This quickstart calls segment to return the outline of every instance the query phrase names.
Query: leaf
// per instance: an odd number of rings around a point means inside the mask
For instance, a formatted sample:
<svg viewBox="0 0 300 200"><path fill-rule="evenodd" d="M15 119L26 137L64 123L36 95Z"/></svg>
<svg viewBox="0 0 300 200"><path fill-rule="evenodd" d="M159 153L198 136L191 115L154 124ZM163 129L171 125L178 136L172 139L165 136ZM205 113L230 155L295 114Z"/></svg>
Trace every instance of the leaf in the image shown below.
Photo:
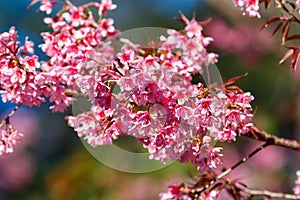
<svg viewBox="0 0 300 200"><path fill-rule="evenodd" d="M208 18L207 20L198 22L198 24L202 26L206 26L207 24L211 22L212 18Z"/></svg>
<svg viewBox="0 0 300 200"><path fill-rule="evenodd" d="M26 52L23 51L19 53L21 54L19 55L24 56L28 56L30 55Z"/></svg>
<svg viewBox="0 0 300 200"><path fill-rule="evenodd" d="M263 197L263 200L270 200L272 198L266 195Z"/></svg>
<svg viewBox="0 0 300 200"><path fill-rule="evenodd" d="M293 54L294 50L293 48L292 48L288 50L284 56L279 62L279 64L281 64L288 58Z"/></svg>
<svg viewBox="0 0 300 200"><path fill-rule="evenodd" d="M240 182L236 182L236 186L238 187L239 185L245 188L247 188L247 185L245 183L238 181Z"/></svg>
<svg viewBox="0 0 300 200"><path fill-rule="evenodd" d="M251 133L256 135L257 134L263 134L263 131L259 128L261 127L258 127L255 123L251 128L250 126L250 131Z"/></svg>
<svg viewBox="0 0 300 200"><path fill-rule="evenodd" d="M296 68L296 64L297 64L299 60L299 56L300 50L299 48L295 49L294 50L294 51L292 55L292 62L291 66L294 71Z"/></svg>
<svg viewBox="0 0 300 200"><path fill-rule="evenodd" d="M265 9L269 8L270 4L270 0L260 0L259 3L264 3L265 7Z"/></svg>
<svg viewBox="0 0 300 200"><path fill-rule="evenodd" d="M0 55L0 59L3 58L4 58L10 55L11 54L5 53Z"/></svg>
<svg viewBox="0 0 300 200"><path fill-rule="evenodd" d="M243 93L243 90L241 89L237 86L227 86L226 89L232 91L232 92Z"/></svg>
<svg viewBox="0 0 300 200"><path fill-rule="evenodd" d="M180 18L176 17L175 18L175 19L180 21L187 25L188 23L189 25L189 21L185 16L182 11L179 11L181 17Z"/></svg>
<svg viewBox="0 0 300 200"><path fill-rule="evenodd" d="M238 189L239 188L234 187L236 186L230 185L227 187L226 186L226 191L227 189L228 194L232 196L234 200L241 200L241 195Z"/></svg>
<svg viewBox="0 0 300 200"><path fill-rule="evenodd" d="M234 77L226 81L224 84L226 86L230 85L247 76L248 74L249 73L245 73L245 74L240 76Z"/></svg>
<svg viewBox="0 0 300 200"><path fill-rule="evenodd" d="M32 0L32 1L27 7L27 9L29 9L35 4L41 0Z"/></svg>
<svg viewBox="0 0 300 200"><path fill-rule="evenodd" d="M290 23L286 23L283 28L282 35L282 43L284 44L287 38L288 33L290 29Z"/></svg>
<svg viewBox="0 0 300 200"><path fill-rule="evenodd" d="M211 190L219 190L223 189L225 185L223 184L226 184L222 182L218 182L214 184L210 189Z"/></svg>
<svg viewBox="0 0 300 200"><path fill-rule="evenodd" d="M287 21L283 21L279 23L274 30L272 34L273 35L275 35L278 30L285 24L287 23Z"/></svg>
<svg viewBox="0 0 300 200"><path fill-rule="evenodd" d="M250 129L248 133L247 132L247 136L248 136L256 140L265 139L265 138L262 132L257 132L254 127L250 127Z"/></svg>
<svg viewBox="0 0 300 200"><path fill-rule="evenodd" d="M288 1L287 3L294 9L296 9L296 4L293 2Z"/></svg>
<svg viewBox="0 0 300 200"><path fill-rule="evenodd" d="M300 62L299 56L300 54L298 54L298 57L294 65L295 66L292 66L295 73L300 64L299 62Z"/></svg>
<svg viewBox="0 0 300 200"><path fill-rule="evenodd" d="M291 68L294 72L299 64L300 60L299 56L300 58L300 48L297 48L289 47L289 49L284 56L279 62L279 64L282 64L285 60L291 56Z"/></svg>
<svg viewBox="0 0 300 200"><path fill-rule="evenodd" d="M286 38L286 40L291 40L300 39L300 34L296 34L298 35L293 35Z"/></svg>
<svg viewBox="0 0 300 200"><path fill-rule="evenodd" d="M277 16L271 18L260 28L262 29L268 27L270 24L282 19L281 17Z"/></svg>
<svg viewBox="0 0 300 200"><path fill-rule="evenodd" d="M215 174L209 173L205 174L202 174L199 179L195 184L194 187L198 187L199 188L204 186L208 184L213 180L216 178Z"/></svg>

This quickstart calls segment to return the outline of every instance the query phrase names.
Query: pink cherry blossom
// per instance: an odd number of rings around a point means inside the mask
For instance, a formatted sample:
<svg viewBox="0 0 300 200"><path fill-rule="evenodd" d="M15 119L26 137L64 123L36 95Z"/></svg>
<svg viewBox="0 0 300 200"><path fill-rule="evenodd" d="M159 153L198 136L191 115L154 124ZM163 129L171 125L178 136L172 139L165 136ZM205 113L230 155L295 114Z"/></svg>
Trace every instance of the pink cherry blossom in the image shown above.
<svg viewBox="0 0 300 200"><path fill-rule="evenodd" d="M297 178L295 182L295 185L294 190L293 188L295 194L300 195L300 171L298 171L296 172Z"/></svg>
<svg viewBox="0 0 300 200"><path fill-rule="evenodd" d="M260 18L261 17L258 11L259 9L259 0L248 0L246 4L246 10L244 14L251 17L256 17Z"/></svg>
<svg viewBox="0 0 300 200"><path fill-rule="evenodd" d="M180 19L185 23L184 31L168 30L168 36L160 36L153 53L149 43L149 48L142 47L138 44L124 44L118 52L104 40L118 33L113 25L114 20L103 16L106 10L110 10L116 8L110 0L104 0L100 3L93 3L80 6L67 5L53 18L46 18L45 21L52 30L41 34L44 40L40 47L50 59L46 62L39 61L37 56L33 54L31 42L26 39L25 45L20 47L14 27L0 35L1 54L6 56L1 57L1 78L2 100L32 106L37 106L47 98L51 104L50 109L54 112L63 112L77 99L66 92L71 89L86 96L92 104L90 110L84 111L76 116L67 116L68 123L81 137L94 147L110 144L121 135L130 135L136 137L150 153L150 159L160 160L164 163L173 160L178 160L182 162L190 162L196 165L200 171L210 171L221 163L221 147L213 147L210 143L214 141L227 142L235 141L237 137L248 132L253 118L251 103L253 96L240 90L234 91L228 90L223 85L212 89L201 83L192 83L193 75L203 74L203 66L207 67L217 61L218 55L207 51L206 47L214 40L202 34L203 26L194 19L188 20L183 14ZM100 9L99 16L95 17L92 12L85 9L90 6ZM49 2L44 1L44 6L48 5L46 13L50 8Z"/></svg>
<svg viewBox="0 0 300 200"><path fill-rule="evenodd" d="M63 8L62 13L54 18L46 18L45 22L50 25L53 30L53 33L45 32L41 34L45 42L39 46L51 59L47 62L43 62L41 68L43 69L42 76L45 81L54 89L47 91L46 96L54 96L49 100L55 104L50 107L54 111L64 111L72 102L72 98L68 97L63 93L65 89L62 85L64 85L73 88L80 69L81 60L86 60L86 57L94 52L94 48L97 47L104 51L97 55L97 60L104 62L108 62L107 58L111 57L112 50L103 44L103 38L107 36L111 37L118 32L113 26L113 20L102 17L101 22L98 23L97 20L90 11L86 13L86 5L76 7L74 6L68 6ZM88 6L99 6L103 4L88 4ZM109 8L109 1L105 2Z"/></svg>
<svg viewBox="0 0 300 200"><path fill-rule="evenodd" d="M130 64L134 59L135 54L133 50L132 49L128 49L122 48L120 53L117 54L117 56L120 60L121 63L125 65L128 64Z"/></svg>
<svg viewBox="0 0 300 200"><path fill-rule="evenodd" d="M52 11L53 4L54 6L56 3L55 1L45 0L41 0L40 11L45 12L49 15Z"/></svg>
<svg viewBox="0 0 300 200"><path fill-rule="evenodd" d="M204 193L205 199L208 200L217 200L218 198L217 199L219 192L215 190L211 190L213 191L205 192Z"/></svg>
<svg viewBox="0 0 300 200"><path fill-rule="evenodd" d="M65 12L62 16L69 24L70 22L72 26L76 27L80 25L83 25L84 21L82 18L83 11L81 7L71 7L69 11L70 12Z"/></svg>
<svg viewBox="0 0 300 200"><path fill-rule="evenodd" d="M101 16L105 14L107 10L113 10L117 8L117 5L112 3L112 0L102 0L101 3L102 4L96 3L95 2L95 6L98 7L99 11L98 9L98 15Z"/></svg>
<svg viewBox="0 0 300 200"><path fill-rule="evenodd" d="M13 129L11 125L7 125L6 130L2 129L0 129L0 156L11 153L13 153L14 149L15 149L16 145L20 143L23 136L21 133L14 129Z"/></svg>
<svg viewBox="0 0 300 200"><path fill-rule="evenodd" d="M95 148L101 145L110 145L121 136L134 136L149 153L149 158L166 163L170 161L189 162L196 166L201 176L195 185L179 184L169 186L168 191L159 195L162 200L173 199L183 200L200 199L215 200L223 188L230 193L241 193L239 186L244 184L225 177L242 162L239 162L230 169L222 169L223 173L218 175L214 173L222 163L222 147L215 146L217 142L229 143L235 141L241 136L256 132L256 128L253 124L253 111L251 103L254 99L251 93L243 91L236 86L228 86L233 79L220 85L204 80L205 71L218 61L218 55L206 49L215 39L204 34L205 22L198 22L194 17L190 20L181 14L180 21L184 23L182 30L167 30L167 35L159 37L145 45L135 44L129 40L115 37L119 32L114 25L114 20L105 16L106 12L117 7L111 0L103 0L99 3L93 2L78 6L67 0L58 2L49 0L33 0L33 4L40 1L39 9L49 15L44 20L51 30L41 33L44 42L39 46L49 59L42 62L34 52L34 44L26 36L24 44L20 41L16 30L13 26L6 32L0 33L0 92L2 101L17 104L16 108L0 122L0 156L14 152L23 135L12 126L10 119L20 106L39 106L47 100L51 103L50 109L54 112L64 112L79 97L85 97L91 106L75 115L66 117L69 126L74 128L80 138ZM260 18L259 7L260 0L233 0L234 4L243 11L244 15ZM294 191L295 195L300 195L300 171L297 171ZM56 13L52 13L55 3L62 8ZM269 137L258 130L257 138ZM296 0L295 12L299 12L300 1ZM266 140L267 144L277 144L276 138L271 140ZM7 169L14 174L18 174L17 167ZM248 48L247 42L243 44L235 44L240 48ZM243 162L255 154L260 148L242 160ZM31 168L24 161L23 168ZM295 6L290 2L288 11ZM297 38L297 36L290 36L287 40ZM120 42L115 48L114 41ZM284 32L290 27L284 26ZM244 198L243 193L237 198ZM289 144L289 140L282 140ZM240 36L244 34L232 34Z"/></svg>
<svg viewBox="0 0 300 200"><path fill-rule="evenodd" d="M137 138L149 152L151 159L159 160L165 163L171 160L179 160L183 162L190 162L197 165L200 171L209 171L219 165L222 161L222 148L211 146L210 141L232 142L240 135L247 133L252 125L252 108L250 104L253 98L249 93L237 92L219 88L216 94L208 92L203 84L191 84L192 75L196 73L203 73L202 66L216 62L217 55L206 51L206 47L213 39L203 36L200 24L193 19L190 21L182 15L183 20L186 25L186 32L169 30L169 36L161 38L156 53L144 57L144 49L139 49L139 45L132 46L126 43L119 52L115 53L110 63L100 68L92 64L83 65L79 71L85 71L86 74L76 75L76 82L80 91L88 95L89 100L93 103L91 111L87 111L74 117L67 118L70 126L74 127L78 134L94 146L105 144L109 144L120 135L131 135ZM119 88L119 93L111 92L115 87ZM95 50L93 56L100 54L99 50ZM180 58L172 52L180 52ZM93 112L96 107L102 112ZM101 57L92 58L97 62ZM89 119L93 124L88 124Z"/></svg>
<svg viewBox="0 0 300 200"><path fill-rule="evenodd" d="M36 55L29 56L30 53L34 53L32 47L33 43L26 38L25 46L20 46L17 40L18 36L16 31L14 27L11 27L9 32L5 32L0 35L1 46L0 54L3 55L0 59L0 70L0 85L2 97L2 101L6 102L10 101L16 104L24 104L29 106L38 105L45 100L40 89L39 91L41 85L35 85L35 79L39 72L40 64ZM29 55L27 56L21 56L23 55Z"/></svg>
<svg viewBox="0 0 300 200"><path fill-rule="evenodd" d="M186 33L189 38L192 38L194 36L198 37L202 35L201 30L202 32L203 28L200 24L199 26L198 22L194 19L190 21L185 28L185 30L188 32Z"/></svg>
<svg viewBox="0 0 300 200"><path fill-rule="evenodd" d="M114 26L113 27L114 21L114 20L110 18L111 19L102 19L101 22L99 29L100 27L100 31L99 31L103 37L106 37L114 34L116 30Z"/></svg>
<svg viewBox="0 0 300 200"><path fill-rule="evenodd" d="M259 9L259 0L233 0L234 3L237 8L238 6L241 10L245 10L243 14L252 17L256 17L260 18L261 17L258 11Z"/></svg>
<svg viewBox="0 0 300 200"><path fill-rule="evenodd" d="M168 191L164 193L160 193L160 199L163 200L188 200L197 199L214 200L218 199L219 192L220 191L216 190L205 191L198 195L191 193L190 192L192 189L193 188L189 186L185 186L182 182L182 184L176 185L171 185L168 187Z"/></svg>
<svg viewBox="0 0 300 200"><path fill-rule="evenodd" d="M192 200L192 198L188 196L189 195L183 193L181 190L182 189L181 186L176 185L172 185L168 187L168 192L164 193L160 193L160 199L163 200L174 200L172 199L179 200L179 199L186 200Z"/></svg>

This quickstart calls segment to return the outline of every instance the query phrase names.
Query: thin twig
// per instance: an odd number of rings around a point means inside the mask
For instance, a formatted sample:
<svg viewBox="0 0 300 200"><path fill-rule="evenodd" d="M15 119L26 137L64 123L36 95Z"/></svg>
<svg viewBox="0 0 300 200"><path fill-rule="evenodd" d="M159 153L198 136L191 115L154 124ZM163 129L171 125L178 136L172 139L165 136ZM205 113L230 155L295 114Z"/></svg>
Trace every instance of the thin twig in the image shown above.
<svg viewBox="0 0 300 200"><path fill-rule="evenodd" d="M139 49L138 50L141 54L145 54L145 50L144 52L143 50L139 48L139 46L135 44L128 39L124 38L120 38L120 42L121 42L135 48L135 49Z"/></svg>
<svg viewBox="0 0 300 200"><path fill-rule="evenodd" d="M5 124L9 124L9 121L10 119L16 112L21 106L21 104L18 105L7 115L5 119L0 121L0 127L1 127Z"/></svg>
<svg viewBox="0 0 300 200"><path fill-rule="evenodd" d="M270 143L266 142L266 143L260 146L253 151L247 156L242 159L231 167L220 174L213 180L208 183L208 184L203 187L199 188L197 188L191 191L192 193L196 193L200 194L201 193L212 186L214 184L219 180L220 180L227 175L236 168L243 163L246 162L252 157L260 151L267 147L267 146L271 145Z"/></svg>
<svg viewBox="0 0 300 200"><path fill-rule="evenodd" d="M258 190L250 189L243 185L240 185L238 188L244 192L252 196L266 196L270 198L277 198L292 199L297 200L295 199L300 199L300 195L290 194L282 193L278 192L274 192L265 190Z"/></svg>
<svg viewBox="0 0 300 200"><path fill-rule="evenodd" d="M298 151L300 151L300 144L298 141L294 140L287 139L272 135L264 131L263 131L255 125L252 129L251 127L251 131L244 136L246 136L252 139L262 141L267 142L272 145L280 146L286 148Z"/></svg>
<svg viewBox="0 0 300 200"><path fill-rule="evenodd" d="M68 5L72 7L74 6L70 0L64 0L64 2Z"/></svg>
<svg viewBox="0 0 300 200"><path fill-rule="evenodd" d="M66 89L64 93L66 93L64 94L70 97L83 98L87 98L87 95L79 92L75 90L70 89Z"/></svg>

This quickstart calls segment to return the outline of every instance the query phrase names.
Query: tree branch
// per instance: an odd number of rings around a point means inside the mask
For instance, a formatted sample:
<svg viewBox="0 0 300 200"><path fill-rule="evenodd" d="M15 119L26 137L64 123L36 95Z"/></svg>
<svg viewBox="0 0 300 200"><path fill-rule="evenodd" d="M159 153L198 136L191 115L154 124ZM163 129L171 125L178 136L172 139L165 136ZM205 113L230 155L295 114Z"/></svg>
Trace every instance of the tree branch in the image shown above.
<svg viewBox="0 0 300 200"><path fill-rule="evenodd" d="M246 136L252 139L262 141L267 142L271 145L274 145L279 146L297 151L300 151L300 144L298 141L294 140L287 139L278 137L279 136L272 135L266 132L261 130L257 125L254 125L251 129L245 136Z"/></svg>
<svg viewBox="0 0 300 200"><path fill-rule="evenodd" d="M18 105L7 115L5 119L0 121L0 126L1 128L4 124L8 124L11 122L9 122L11 117L12 117L21 106L21 104Z"/></svg>
<svg viewBox="0 0 300 200"><path fill-rule="evenodd" d="M66 89L64 93L66 93L64 94L70 97L83 98L87 98L87 95L79 92L75 90L70 89Z"/></svg>
<svg viewBox="0 0 300 200"><path fill-rule="evenodd" d="M260 146L253 151L247 156L242 159L231 167L226 170L220 174L218 176L203 187L199 188L198 189L196 185L196 189L194 189L190 192L197 194L199 194L201 193L212 186L213 185L219 180L220 180L227 175L236 168L243 163L246 162L252 157L259 152L265 148L270 145L267 141L266 143Z"/></svg>
<svg viewBox="0 0 300 200"><path fill-rule="evenodd" d="M239 185L238 188L242 191L252 196L265 196L271 198L291 199L297 200L295 199L300 199L300 195L290 194L282 193L278 192L274 192L265 190L258 190L250 189L243 185Z"/></svg>

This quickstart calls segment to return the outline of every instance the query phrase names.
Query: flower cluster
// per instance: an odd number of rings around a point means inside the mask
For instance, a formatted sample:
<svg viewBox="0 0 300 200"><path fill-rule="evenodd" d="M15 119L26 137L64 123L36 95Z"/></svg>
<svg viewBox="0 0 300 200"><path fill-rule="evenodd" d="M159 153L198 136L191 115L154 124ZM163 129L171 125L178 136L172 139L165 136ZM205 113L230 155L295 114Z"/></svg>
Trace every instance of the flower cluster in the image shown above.
<svg viewBox="0 0 300 200"><path fill-rule="evenodd" d="M79 72L79 62L82 60L86 61L87 56L96 48L101 48L101 62L104 63L111 59L111 49L105 46L103 41L107 38L114 36L118 32L113 25L114 21L110 18L103 18L106 11L116 8L116 4L112 4L111 0L104 0L100 3L91 3L76 7L68 1L65 2L69 3L53 18L47 17L43 21L50 26L53 32L45 32L41 33L44 43L39 46L51 59L47 62L43 62L41 66L42 71L41 75L46 83L51 86L48 96L51 96L50 101L55 103L51 108L54 111L59 111L63 112L72 102L72 98L64 94L66 87L73 88L75 80ZM49 0L43 0L41 5L40 10L50 13L52 12L52 6L54 3ZM89 7L94 7L99 10L97 18L95 18Z"/></svg>
<svg viewBox="0 0 300 200"><path fill-rule="evenodd" d="M54 111L64 111L72 102L74 98L66 93L67 88L71 88L87 96L92 103L91 109L74 117L67 117L69 125L73 127L80 137L84 137L92 146L110 144L121 135L131 135L137 138L150 153L150 158L166 162L170 160L189 161L199 166L200 170L208 170L216 167L221 161L221 148L212 146L214 141L229 142L234 141L238 135L242 135L248 132L251 125L252 116L250 102L254 99L249 93L245 93L239 89L229 90L222 86L210 88L208 83L193 81L194 78L204 73L203 67L208 68L210 64L217 62L217 54L206 52L206 47L214 40L209 37L205 37L202 33L204 22L197 22L194 18L190 21L182 14L181 19L186 25L183 31L167 30L167 36L161 36L157 43L146 48L137 44L125 43L119 52L115 52L115 47L104 40L115 36L118 32L113 26L113 20L102 17L107 11L117 7L109 0L104 0L100 3L90 3L77 7L66 0L67 5L62 8L54 18L45 18L45 22L51 27L52 32L45 32L41 34L44 40L40 47L50 58L48 62L39 62L33 51L33 43L26 39L25 43L22 47L17 40L17 34L14 28L0 35L1 44L1 58L0 86L3 101L10 101L18 105L38 106L47 98L55 104L50 108ZM16 144L20 135L9 125L3 137L3 145ZM42 0L40 10L50 14L55 3L48 0ZM90 6L98 8L98 18L94 19ZM10 145L6 152L12 152Z"/></svg>
<svg viewBox="0 0 300 200"><path fill-rule="evenodd" d="M199 170L208 170L216 167L221 161L221 148L212 146L214 141L229 142L234 141L238 135L242 135L248 132L251 126L252 110L250 103L253 100L253 96L238 89L227 90L223 85L208 89L206 83L193 83L193 77L203 74L203 66L207 67L217 61L217 54L206 52L206 48L213 39L202 35L203 26L194 19L189 20L182 15L181 19L186 25L184 31L168 30L168 36L161 36L159 41L154 48L125 43L110 64L103 65L101 61L96 63L97 59L93 57L101 52L96 51L88 64L82 65L83 71L77 79L76 84L81 93L85 94L92 103L91 109L74 117L72 116L67 117L70 126L74 127L80 137L86 139L88 143L95 147L99 145L110 144L121 135L130 135L136 137L150 153L150 158L166 162L172 160L178 160L182 162L189 161L199 166Z"/></svg>
<svg viewBox="0 0 300 200"><path fill-rule="evenodd" d="M294 193L298 195L300 195L300 171L298 171L296 172L297 178L295 182Z"/></svg>
<svg viewBox="0 0 300 200"><path fill-rule="evenodd" d="M118 31L114 28L112 19L107 19L103 17L107 10L111 10L117 7L109 0L104 0L100 3L91 3L77 7L66 0L67 5L52 18L48 17L43 21L52 28L52 32L43 32L41 34L45 42L39 46L51 59L46 62L39 61L33 50L33 44L27 37L23 45L19 43L17 32L13 26L9 31L0 34L0 92L3 103L9 101L15 104L30 106L38 106L47 99L55 104L50 107L53 111L59 111L63 112L72 102L74 98L67 95L66 90L74 85L74 81L79 72L79 62L86 59L89 54L97 47L101 51L101 55L97 57L98 62L106 63L112 59L112 51L110 47L104 44L104 40L115 35ZM5 130L1 130L1 145L0 154L12 152L15 144L19 142L21 134L13 129L10 123ZM52 7L57 2L48 0L41 0L40 10L44 11L49 15L52 11ZM88 7L94 6L99 10L97 19L96 20ZM33 1L33 4L39 1ZM7 122L3 122L2 125Z"/></svg>
<svg viewBox="0 0 300 200"><path fill-rule="evenodd" d="M300 0L296 0L295 5L296 5L296 9L300 15Z"/></svg>
<svg viewBox="0 0 300 200"><path fill-rule="evenodd" d="M12 127L8 120L0 121L0 156L8 154L13 152L15 148L16 145L19 144L23 135ZM2 129L2 127L3 126L6 128Z"/></svg>
<svg viewBox="0 0 300 200"><path fill-rule="evenodd" d="M16 104L20 104L30 106L39 106L41 102L45 101L45 97L49 97L50 102L56 103L51 108L55 111L64 111L66 107L72 103L72 98L65 95L66 86L72 87L75 77L78 73L78 67L79 59L83 59L96 47L100 48L103 37L113 36L117 32L112 25L112 19L101 18L98 22L94 19L92 14L87 5L77 7L71 5L63 7L62 11L53 18L46 18L45 22L51 26L54 32L46 32L42 33L45 43L40 45L42 49L51 59L47 62L39 62L37 57L33 51L33 43L26 38L25 44L21 46L18 40L17 32L14 27L0 35L0 88L3 102L10 101ZM93 6L99 8L99 17L103 15L107 10L115 8L111 1L103 1L103 3L94 3ZM47 0L43 0L40 7L41 10L51 13L54 3ZM109 48L102 48L107 54L103 51L103 59L107 59L111 52Z"/></svg>
<svg viewBox="0 0 300 200"><path fill-rule="evenodd" d="M258 11L259 9L259 0L233 0L234 3L236 7L241 8L239 9L244 10L244 13L242 14L252 17L256 17L260 18L261 17Z"/></svg>
<svg viewBox="0 0 300 200"><path fill-rule="evenodd" d="M168 191L165 193L161 193L160 195L160 199L163 200L180 199L187 200L191 200L192 198L183 192L183 189L184 187L180 185L171 185L168 187Z"/></svg>
<svg viewBox="0 0 300 200"><path fill-rule="evenodd" d="M216 200L218 196L219 192L218 190L212 190L203 192L200 194L196 194L198 193L194 192L193 187L188 187L183 184L179 184L181 185L171 185L168 187L168 191L165 193L160 193L160 199L163 200L188 200L199 199L212 200Z"/></svg>
<svg viewBox="0 0 300 200"><path fill-rule="evenodd" d="M17 33L14 27L11 27L9 31L5 32L0 35L0 91L2 95L2 101L5 102L10 101L16 104L23 104L29 106L39 106L41 102L46 101L42 96L42 87L39 83L38 71L40 67L37 56L33 55L33 43L26 38L25 44L21 46L17 39L18 39Z"/></svg>

